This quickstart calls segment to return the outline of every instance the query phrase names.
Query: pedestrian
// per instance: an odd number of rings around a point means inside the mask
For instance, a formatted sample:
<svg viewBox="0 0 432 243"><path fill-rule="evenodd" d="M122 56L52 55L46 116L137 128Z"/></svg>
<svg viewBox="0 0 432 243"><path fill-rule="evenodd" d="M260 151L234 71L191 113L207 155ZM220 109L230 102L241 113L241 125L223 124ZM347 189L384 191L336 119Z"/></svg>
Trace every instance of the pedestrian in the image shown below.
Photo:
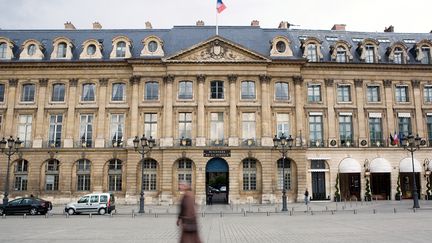
<svg viewBox="0 0 432 243"><path fill-rule="evenodd" d="M179 185L180 190L183 194L180 206L180 210L177 221L177 226L181 227L181 231L180 243L200 243L201 241L199 235L198 228L198 224L196 215L195 204L195 198L192 192L191 193L191 188L190 183L186 181L182 181Z"/></svg>
<svg viewBox="0 0 432 243"><path fill-rule="evenodd" d="M304 197L305 205L308 205L309 197L309 193L307 187L304 194Z"/></svg>
<svg viewBox="0 0 432 243"><path fill-rule="evenodd" d="M212 202L213 194L210 190L208 193L208 205L212 205Z"/></svg>

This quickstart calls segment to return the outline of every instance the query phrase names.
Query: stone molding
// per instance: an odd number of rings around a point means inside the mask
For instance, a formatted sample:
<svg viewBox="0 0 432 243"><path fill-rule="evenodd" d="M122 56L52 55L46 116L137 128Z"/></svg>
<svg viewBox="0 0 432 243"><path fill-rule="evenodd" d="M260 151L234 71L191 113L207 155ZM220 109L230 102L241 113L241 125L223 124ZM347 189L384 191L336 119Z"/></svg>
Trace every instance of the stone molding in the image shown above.
<svg viewBox="0 0 432 243"><path fill-rule="evenodd" d="M163 81L168 84L169 83L171 83L171 85L174 81L175 76L173 75L167 75L163 77Z"/></svg>
<svg viewBox="0 0 432 243"><path fill-rule="evenodd" d="M130 84L132 85L139 84L141 79L141 76L137 75L134 75L130 77Z"/></svg>
<svg viewBox="0 0 432 243"><path fill-rule="evenodd" d="M9 86L13 87L17 87L18 81L18 79L9 79Z"/></svg>
<svg viewBox="0 0 432 243"><path fill-rule="evenodd" d="M356 87L362 87L363 83L363 79L354 79L355 88Z"/></svg>
<svg viewBox="0 0 432 243"><path fill-rule="evenodd" d="M69 80L69 83L71 87L76 87L78 83L79 79L77 78L73 78Z"/></svg>
<svg viewBox="0 0 432 243"><path fill-rule="evenodd" d="M108 84L109 79L107 78L103 78L99 79L100 86L105 86L105 88Z"/></svg>
<svg viewBox="0 0 432 243"><path fill-rule="evenodd" d="M266 83L269 84L271 79L271 76L264 74L260 75L259 74L259 79L262 83Z"/></svg>
<svg viewBox="0 0 432 243"><path fill-rule="evenodd" d="M48 83L48 79L46 78L43 78L39 79L39 86L42 87L47 87Z"/></svg>
<svg viewBox="0 0 432 243"><path fill-rule="evenodd" d="M297 85L301 85L302 84L304 80L302 76L293 76L292 79L293 79L295 84Z"/></svg>
<svg viewBox="0 0 432 243"><path fill-rule="evenodd" d="M419 88L420 86L420 80L412 80L412 84L413 88Z"/></svg>
<svg viewBox="0 0 432 243"><path fill-rule="evenodd" d="M393 80L383 80L384 86L387 87L391 87L392 81Z"/></svg>
<svg viewBox="0 0 432 243"><path fill-rule="evenodd" d="M334 82L334 79L324 79L324 81L327 87L328 86L330 87L333 86Z"/></svg>
<svg viewBox="0 0 432 243"><path fill-rule="evenodd" d="M202 74L198 74L197 76L196 74L196 78L199 83L204 83L206 79L206 75Z"/></svg>
<svg viewBox="0 0 432 243"><path fill-rule="evenodd" d="M228 74L228 79L230 83L235 82L237 81L238 77L238 76L234 74L230 74L229 76Z"/></svg>

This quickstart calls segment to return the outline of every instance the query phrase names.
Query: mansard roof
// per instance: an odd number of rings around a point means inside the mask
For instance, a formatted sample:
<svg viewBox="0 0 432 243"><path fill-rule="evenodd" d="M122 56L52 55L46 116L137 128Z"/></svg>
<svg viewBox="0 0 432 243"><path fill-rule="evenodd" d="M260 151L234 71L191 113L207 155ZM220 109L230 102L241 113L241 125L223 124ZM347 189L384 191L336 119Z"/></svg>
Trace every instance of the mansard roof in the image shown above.
<svg viewBox="0 0 432 243"><path fill-rule="evenodd" d="M353 46L350 51L354 57L353 62L360 62L359 55L356 51L357 44L368 38L376 40L380 43L379 54L382 58L380 63L388 62L385 54L388 47L397 42L402 42L407 45L410 57L410 63L416 63L414 47L419 41L432 39L432 33L405 33L383 32L360 32L325 30L283 29L262 28L254 26L219 26L219 36L229 41L271 60L296 59L302 59L301 41L311 37L321 40L321 45L324 62L331 62L330 46L338 40L344 40ZM72 61L79 60L79 56L82 51L82 43L89 39L96 39L104 46L102 60L109 60L112 49L112 40L119 36L126 36L132 41L131 58L147 58L139 56L143 48L142 40L149 36L156 36L163 40L163 46L165 54L165 58L181 53L200 43L207 41L215 36L215 26L175 26L170 29L109 29L87 30L0 30L0 37L6 37L14 42L14 61L19 61L20 46L28 39L36 39L45 46L44 61L50 61L50 55L53 50L53 40L60 36L69 38L74 45ZM278 36L284 36L290 40L293 57L270 57L271 41Z"/></svg>

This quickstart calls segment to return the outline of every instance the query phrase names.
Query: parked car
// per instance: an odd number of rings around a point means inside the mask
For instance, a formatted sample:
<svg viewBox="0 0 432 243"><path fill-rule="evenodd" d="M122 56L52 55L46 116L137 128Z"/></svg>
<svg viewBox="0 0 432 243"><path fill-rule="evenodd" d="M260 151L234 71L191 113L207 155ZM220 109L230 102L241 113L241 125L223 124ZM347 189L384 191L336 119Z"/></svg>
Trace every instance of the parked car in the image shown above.
<svg viewBox="0 0 432 243"><path fill-rule="evenodd" d="M9 201L7 205L0 204L0 215L7 214L24 214L35 215L39 213L43 215L45 214L52 209L52 203L49 201L34 197L22 197L24 198L20 198Z"/></svg>
<svg viewBox="0 0 432 243"><path fill-rule="evenodd" d="M226 192L227 190L226 186L221 186L219 190L221 191L219 192Z"/></svg>
<svg viewBox="0 0 432 243"><path fill-rule="evenodd" d="M115 208L115 199L114 194L110 193L93 193L82 196L77 202L71 202L65 206L65 212L70 215L84 213L98 213L103 216L106 213L111 213Z"/></svg>
<svg viewBox="0 0 432 243"><path fill-rule="evenodd" d="M211 186L208 186L208 191L212 193L219 193L220 192L219 189L215 188Z"/></svg>

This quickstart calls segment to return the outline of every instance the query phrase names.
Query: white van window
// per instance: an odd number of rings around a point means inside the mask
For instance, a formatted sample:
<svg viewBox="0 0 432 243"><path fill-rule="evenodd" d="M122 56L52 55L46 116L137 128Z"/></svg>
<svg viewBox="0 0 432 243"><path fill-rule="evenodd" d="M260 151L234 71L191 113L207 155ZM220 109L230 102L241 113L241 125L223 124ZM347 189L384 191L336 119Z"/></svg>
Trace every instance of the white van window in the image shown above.
<svg viewBox="0 0 432 243"><path fill-rule="evenodd" d="M102 203L106 203L108 201L108 197L105 195L101 195L100 198L100 202Z"/></svg>
<svg viewBox="0 0 432 243"><path fill-rule="evenodd" d="M97 195L92 195L90 198L90 202L92 203L96 203L99 202L99 196Z"/></svg>
<svg viewBox="0 0 432 243"><path fill-rule="evenodd" d="M80 198L78 202L79 203L87 203L88 201L88 196L83 196L85 197Z"/></svg>

